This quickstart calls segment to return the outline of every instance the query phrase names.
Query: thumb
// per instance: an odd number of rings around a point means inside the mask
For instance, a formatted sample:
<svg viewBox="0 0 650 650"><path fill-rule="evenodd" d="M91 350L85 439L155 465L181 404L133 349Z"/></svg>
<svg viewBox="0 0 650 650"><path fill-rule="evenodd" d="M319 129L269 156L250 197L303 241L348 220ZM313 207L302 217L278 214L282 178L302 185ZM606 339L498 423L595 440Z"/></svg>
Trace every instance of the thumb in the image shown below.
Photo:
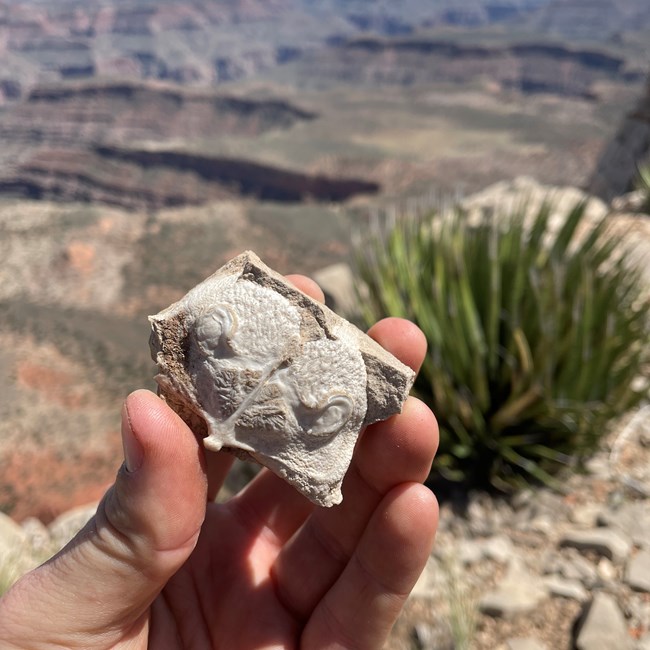
<svg viewBox="0 0 650 650"><path fill-rule="evenodd" d="M87 639L91 648L92 638L102 636L102 644L116 641L127 632L137 635L139 627L145 633L147 609L168 580L185 562L195 546L205 514L207 489L202 452L197 441L187 426L165 403L150 392L138 391L127 397L122 414L122 431L125 459L114 484L108 491L90 522L58 555L16 585L18 604L29 601L32 612L48 612L47 620L56 622L56 639L61 640L68 631L73 637Z"/></svg>

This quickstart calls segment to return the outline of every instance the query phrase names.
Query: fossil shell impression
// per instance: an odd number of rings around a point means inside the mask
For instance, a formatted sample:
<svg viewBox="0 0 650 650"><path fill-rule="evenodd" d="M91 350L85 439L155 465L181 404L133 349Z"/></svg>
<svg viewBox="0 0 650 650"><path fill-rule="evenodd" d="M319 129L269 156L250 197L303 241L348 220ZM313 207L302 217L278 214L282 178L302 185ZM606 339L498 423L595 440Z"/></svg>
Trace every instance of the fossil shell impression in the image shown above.
<svg viewBox="0 0 650 650"><path fill-rule="evenodd" d="M217 451L224 449L268 467L317 504L329 507L342 501L341 485L362 427L399 412L416 375L357 328L292 286L250 251L236 257L165 310L149 318L152 329L149 347L160 372L156 377L161 396L174 408L196 433L203 437L206 449Z"/></svg>

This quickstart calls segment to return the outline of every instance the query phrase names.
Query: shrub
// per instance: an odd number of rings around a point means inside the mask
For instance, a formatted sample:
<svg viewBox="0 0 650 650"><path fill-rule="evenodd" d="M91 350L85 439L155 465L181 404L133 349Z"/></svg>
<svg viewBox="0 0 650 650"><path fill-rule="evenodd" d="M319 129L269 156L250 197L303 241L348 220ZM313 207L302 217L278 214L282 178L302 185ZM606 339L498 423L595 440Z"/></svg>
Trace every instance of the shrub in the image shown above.
<svg viewBox="0 0 650 650"><path fill-rule="evenodd" d="M596 447L610 420L637 405L649 392L643 377L650 359L647 330L650 301L642 289L640 271L628 267L621 242L607 233L605 220L592 228L584 219L585 205L576 206L559 227L552 227L550 206L546 205L530 217L524 217L525 207L510 216L471 218L459 209L452 214L399 219L391 226L379 227L356 248L357 271L362 283L358 295L367 324L387 315L404 317L415 321L428 337L428 353L414 391L432 407L440 423L441 443L432 474L482 487L509 489L537 480L550 484L561 467L579 465Z"/></svg>

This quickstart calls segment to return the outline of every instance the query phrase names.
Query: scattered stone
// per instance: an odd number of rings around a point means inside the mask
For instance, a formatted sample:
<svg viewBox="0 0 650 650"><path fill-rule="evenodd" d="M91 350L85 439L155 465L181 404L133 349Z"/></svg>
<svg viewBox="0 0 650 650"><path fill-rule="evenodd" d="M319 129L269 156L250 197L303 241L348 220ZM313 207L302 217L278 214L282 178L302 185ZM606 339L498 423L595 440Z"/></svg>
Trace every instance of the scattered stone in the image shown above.
<svg viewBox="0 0 650 650"><path fill-rule="evenodd" d="M27 542L27 536L23 528L7 515L0 511L0 558L20 547L24 546Z"/></svg>
<svg viewBox="0 0 650 650"><path fill-rule="evenodd" d="M585 469L593 476L598 478L607 479L611 476L611 470L608 458L606 456L596 455L585 462Z"/></svg>
<svg viewBox="0 0 650 650"><path fill-rule="evenodd" d="M338 263L321 269L312 274L312 278L319 284L325 295L327 305L332 309L345 315L349 318L359 312L359 303L355 289L356 281L350 267L347 263Z"/></svg>
<svg viewBox="0 0 650 650"><path fill-rule="evenodd" d="M523 509L531 507L535 501L535 492L529 488L525 488L516 493L511 499L511 505L515 511L519 511Z"/></svg>
<svg viewBox="0 0 650 650"><path fill-rule="evenodd" d="M79 506L64 513L51 522L48 528L54 548L57 549L61 548L71 540L95 514L98 504L95 502L90 504Z"/></svg>
<svg viewBox="0 0 650 650"><path fill-rule="evenodd" d="M474 494L470 499L466 513L469 531L474 537L488 537L494 534L496 527L493 515L494 513L489 503L482 503L482 495L478 495Z"/></svg>
<svg viewBox="0 0 650 650"><path fill-rule="evenodd" d="M580 582L576 580L563 579L556 576L552 576L545 579L544 583L550 594L554 596L570 599L583 603L589 600L589 594Z"/></svg>
<svg viewBox="0 0 650 650"><path fill-rule="evenodd" d="M482 557L485 559L489 559L503 564L512 560L515 554L515 549L510 539L505 536L502 535L498 536L492 537L482 542Z"/></svg>
<svg viewBox="0 0 650 650"><path fill-rule="evenodd" d="M562 496L559 494L550 490L540 490L536 496L533 510L531 514L531 520L544 515L552 521L557 521L564 518L568 515L569 509Z"/></svg>
<svg viewBox="0 0 650 650"><path fill-rule="evenodd" d="M23 528L6 515L0 511L0 595L25 573L33 568L35 564L29 545L28 538Z"/></svg>
<svg viewBox="0 0 650 650"><path fill-rule="evenodd" d="M646 550L641 550L628 562L625 574L625 582L634 590L639 591L650 592L650 551Z"/></svg>
<svg viewBox="0 0 650 650"><path fill-rule="evenodd" d="M496 536L485 539L475 539L463 540L459 543L458 554L458 559L462 564L467 565L475 564L483 560L492 560L503 564L509 562L513 557L515 553L514 547L510 539L504 536Z"/></svg>
<svg viewBox="0 0 650 650"><path fill-rule="evenodd" d="M547 590L540 579L528 571L519 560L515 560L510 565L508 572L503 580L495 589L484 594L479 603L479 608L482 613L492 616L509 618L513 616L531 611L536 608L547 595Z"/></svg>
<svg viewBox="0 0 650 650"><path fill-rule="evenodd" d="M418 650L454 650L455 646L450 630L446 628L435 627L426 623L420 622L415 625L412 632L413 639Z"/></svg>
<svg viewBox="0 0 650 650"><path fill-rule="evenodd" d="M577 650L632 650L632 644L623 615L617 603L611 595L599 591L583 611L579 622L576 643Z"/></svg>
<svg viewBox="0 0 650 650"><path fill-rule="evenodd" d="M642 190L636 190L616 197L612 200L611 205L612 209L618 212L640 212L644 206L645 198L645 192Z"/></svg>
<svg viewBox="0 0 650 650"><path fill-rule="evenodd" d="M432 598L437 594L444 580L443 573L438 563L432 554L428 560L426 565L414 587L411 592L411 597L422 598Z"/></svg>
<svg viewBox="0 0 650 650"><path fill-rule="evenodd" d="M547 650L547 647L534 637L520 637L506 640L506 650Z"/></svg>
<svg viewBox="0 0 650 650"><path fill-rule="evenodd" d="M650 549L650 500L639 500L625 503L615 510L607 510L602 512L598 518L599 524L617 529L629 537L634 544L640 547L644 547Z"/></svg>
<svg viewBox="0 0 650 650"><path fill-rule="evenodd" d="M28 544L35 554L40 555L49 553L52 549L52 541L50 533L47 527L38 519L34 517L28 517L22 522L21 526L25 532Z"/></svg>
<svg viewBox="0 0 650 650"><path fill-rule="evenodd" d="M545 515L539 515L530 522L527 528L527 530L545 535L548 535L553 529L553 520L549 516Z"/></svg>
<svg viewBox="0 0 650 650"><path fill-rule="evenodd" d="M596 585L599 579L597 568L587 559L580 555L573 549L567 549L573 552L572 556L566 558L562 558L561 566L558 572L568 580L579 580L585 587L589 589Z"/></svg>
<svg viewBox="0 0 650 650"><path fill-rule="evenodd" d="M618 575L617 569L611 561L604 557L599 560L597 567L597 571L600 578L607 583L611 583L617 579Z"/></svg>
<svg viewBox="0 0 650 650"><path fill-rule="evenodd" d="M229 450L241 458L263 464L317 504L328 507L342 502L341 484L350 463L357 438L364 425L383 420L400 411L416 374L369 337L320 303L303 294L249 251L235 258L166 309L151 318L150 352L157 364L159 392L212 451Z"/></svg>
<svg viewBox="0 0 650 650"><path fill-rule="evenodd" d="M624 561L631 551L631 543L623 534L607 528L595 528L587 530L574 530L566 532L560 539L560 546L576 548L581 551L593 551L617 563Z"/></svg>
<svg viewBox="0 0 650 650"><path fill-rule="evenodd" d="M590 503L586 503L571 510L569 517L570 521L573 523L586 528L592 528L596 526L599 518L601 516L603 509L599 504Z"/></svg>
<svg viewBox="0 0 650 650"><path fill-rule="evenodd" d="M483 552L481 540L471 539L468 540L460 540L458 548L458 561L465 566L478 563L483 557Z"/></svg>

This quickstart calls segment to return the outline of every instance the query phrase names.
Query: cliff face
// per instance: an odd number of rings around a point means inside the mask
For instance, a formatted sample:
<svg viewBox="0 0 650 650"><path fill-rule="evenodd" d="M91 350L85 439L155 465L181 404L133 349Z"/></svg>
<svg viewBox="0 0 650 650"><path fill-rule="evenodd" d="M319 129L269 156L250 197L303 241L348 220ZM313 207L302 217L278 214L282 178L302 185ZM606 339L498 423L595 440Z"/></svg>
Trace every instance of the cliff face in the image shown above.
<svg viewBox="0 0 650 650"><path fill-rule="evenodd" d="M561 36L567 38L607 41L627 31L644 30L650 28L650 15L647 0L551 0L530 16L525 24L533 31Z"/></svg>
<svg viewBox="0 0 650 650"><path fill-rule="evenodd" d="M297 122L314 119L314 114L283 100L257 100L154 82L110 82L87 81L62 84L39 86L32 90L26 100L0 116L0 136L6 143L69 145L90 141L130 142L134 139L202 139L219 135L235 135L254 136L271 129L289 128Z"/></svg>
<svg viewBox="0 0 650 650"><path fill-rule="evenodd" d="M216 199L244 197L285 202L313 201L342 201L360 193L376 193L379 188L377 184L355 179L341 179L313 176L232 157L194 153L191 146L229 136L252 137L273 129L287 129L297 123L315 119L315 114L279 99L260 100L151 82L84 82L36 87L26 100L0 116L0 137L6 144L0 152L0 193L28 198L102 203L130 209L150 210L179 205L197 205ZM138 142L155 142L155 149L134 145Z"/></svg>
<svg viewBox="0 0 650 650"><path fill-rule="evenodd" d="M549 34L605 42L627 31L648 29L650 21L646 0L436 0L402 0L398 2L355 0L217 0L209 2L166 0L109 0L99 3L64 0L45 2L41 0L1 0L0 5L0 54L4 64L0 70L0 103L26 95L36 83L95 77L118 77L124 79L156 79L185 84L208 85L242 79L282 65L335 40L370 34L394 37L415 34L422 30L449 26L469 28L493 25L514 25L519 32L534 35Z"/></svg>
<svg viewBox="0 0 650 650"><path fill-rule="evenodd" d="M605 148L598 162L589 186L590 191L600 197L609 200L632 189L638 172L638 165L643 164L650 164L650 76L649 74L644 94L638 103L624 121L613 139Z"/></svg>
<svg viewBox="0 0 650 650"><path fill-rule="evenodd" d="M134 79L152 78L186 84L207 85L224 80L223 67L227 66L230 79L246 76L282 62L283 37L276 39L271 36L275 31L282 33L282 20L295 15L300 22L300 9L296 0L249 0L245 2L225 0L207 3L164 0L154 3L147 0L126 0L118 2L84 3L77 0L59 0L54 3L7 0L0 2L0 56L10 63L0 73L0 81L10 81L17 85L19 94L23 96L36 84L44 80L57 81L101 76ZM264 22L269 29L264 39L253 38L251 32ZM0 100L11 100L14 96L0 85ZM241 34L234 48L232 27L236 25ZM318 24L311 20L310 32ZM305 46L310 40L297 38Z"/></svg>
<svg viewBox="0 0 650 650"><path fill-rule="evenodd" d="M504 88L529 93L539 92L569 96L589 98L594 96L594 85L599 81L625 75L630 81L639 80L639 73L627 69L625 59L604 49L571 47L541 41L507 45L470 45L449 40L409 38L405 39L386 39L367 37L340 44L324 53L303 56L303 77L337 79L353 83L399 85L408 86L433 82L466 83L476 79L488 79Z"/></svg>
<svg viewBox="0 0 650 650"><path fill-rule="evenodd" d="M148 81L84 81L34 87L27 99L0 114L0 191L23 196L67 200L98 201L132 208L201 203L212 198L237 195L237 190L225 189L223 178L196 177L199 156L188 155L185 159L171 151L181 142L200 147L207 141L214 142L227 137L253 138L269 130L287 129L298 123L314 119L316 115L281 99L256 100L244 97ZM163 150L155 161L143 162L134 155L129 159L113 154L109 162L110 146L129 145L142 141L154 143ZM242 181L236 185L246 195L274 195L273 182L245 189ZM304 184L303 180L289 181L290 190L276 190L286 200L294 200L310 191L294 189ZM148 163L157 168L157 173L145 179L145 167ZM183 162L188 162L188 169L180 169ZM102 143L106 148L93 149Z"/></svg>
<svg viewBox="0 0 650 650"><path fill-rule="evenodd" d="M378 184L360 179L340 179L317 175L310 175L235 158L201 155L182 151L130 149L105 145L95 147L92 151L74 150L50 150L41 152L15 169L12 173L0 178L0 194L29 198L74 202L102 203L132 210L154 210L168 207L203 204L214 200L247 197L262 200L291 203L309 201L340 202L359 194L373 194L380 190Z"/></svg>

